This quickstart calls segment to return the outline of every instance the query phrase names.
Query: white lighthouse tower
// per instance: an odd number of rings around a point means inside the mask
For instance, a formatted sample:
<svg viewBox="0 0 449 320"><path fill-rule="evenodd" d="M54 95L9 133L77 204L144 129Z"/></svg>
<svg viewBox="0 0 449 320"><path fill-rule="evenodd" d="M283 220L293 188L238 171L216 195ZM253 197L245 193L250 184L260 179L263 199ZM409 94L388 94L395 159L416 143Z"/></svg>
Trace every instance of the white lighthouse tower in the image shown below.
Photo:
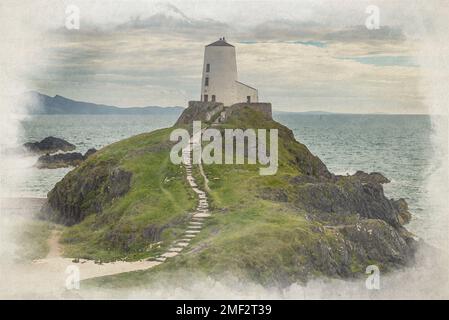
<svg viewBox="0 0 449 320"><path fill-rule="evenodd" d="M205 47L201 94L201 102L221 102L226 106L230 106L236 103L244 102L249 103L258 102L258 94L257 89L251 87L238 81L235 47L227 42L224 37L210 44Z"/></svg>

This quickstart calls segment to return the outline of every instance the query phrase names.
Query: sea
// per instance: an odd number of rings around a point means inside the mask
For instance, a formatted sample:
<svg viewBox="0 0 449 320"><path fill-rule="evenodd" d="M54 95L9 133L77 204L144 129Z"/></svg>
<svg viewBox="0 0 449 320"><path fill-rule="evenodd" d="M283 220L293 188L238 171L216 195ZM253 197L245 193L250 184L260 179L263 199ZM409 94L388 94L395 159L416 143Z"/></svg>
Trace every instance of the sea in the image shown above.
<svg viewBox="0 0 449 320"><path fill-rule="evenodd" d="M358 170L380 172L392 181L383 187L388 198L405 198L414 217L408 229L424 239L432 234L434 225L432 218L433 211L429 195L427 179L432 168L432 160L434 153L431 141L432 133L431 117L424 115L379 115L283 113L275 113L274 118L291 129L297 139L324 162L330 171L336 174L352 174ZM60 137L76 145L76 151L84 153L90 148L101 148L109 144L134 135L173 125L179 115L37 115L23 120L20 138L20 142L37 141L49 136ZM20 174L26 178L17 180L14 197L44 197L71 168L55 169L38 169L34 167L37 158L28 156L21 159ZM12 169L9 175L18 175Z"/></svg>

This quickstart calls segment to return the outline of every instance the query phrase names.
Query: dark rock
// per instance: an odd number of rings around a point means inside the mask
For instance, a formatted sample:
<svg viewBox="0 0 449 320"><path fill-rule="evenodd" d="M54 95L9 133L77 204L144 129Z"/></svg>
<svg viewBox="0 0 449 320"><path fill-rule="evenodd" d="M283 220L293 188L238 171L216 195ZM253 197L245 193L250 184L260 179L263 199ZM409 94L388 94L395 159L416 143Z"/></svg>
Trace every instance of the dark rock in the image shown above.
<svg viewBox="0 0 449 320"><path fill-rule="evenodd" d="M411 218L411 214L408 210L408 205L405 199L401 198L397 200L391 200L393 205L396 209L398 211L398 215L399 221L401 225L404 225L410 222Z"/></svg>
<svg viewBox="0 0 449 320"><path fill-rule="evenodd" d="M363 218L384 220L393 227L399 227L401 224L399 218L399 211L392 201L386 198L383 191L382 185L370 183L363 184L359 181L351 179L347 179L338 183L329 182L325 183L306 184L297 186L297 198L296 205L312 212L331 213L328 217L334 216L339 223L338 215L358 215Z"/></svg>
<svg viewBox="0 0 449 320"><path fill-rule="evenodd" d="M91 148L86 152L84 156L80 153L62 153L51 155L49 154L39 157L36 166L40 169L48 169L63 168L71 166L77 166L97 151L95 148Z"/></svg>
<svg viewBox="0 0 449 320"><path fill-rule="evenodd" d="M87 215L101 212L104 206L110 203L116 198L123 195L129 191L130 187L132 174L120 168L116 167L114 163L105 161L97 163L88 163L79 167L77 172L70 172L59 182L55 186L48 194L46 203L41 210L41 215L46 218L55 222L67 225L72 225L78 223L84 219ZM84 178L79 179L80 175Z"/></svg>
<svg viewBox="0 0 449 320"><path fill-rule="evenodd" d="M363 171L357 171L354 175L350 176L359 180L363 183L372 183L385 184L390 182L390 180L388 179L380 173L376 172L369 173L369 174Z"/></svg>
<svg viewBox="0 0 449 320"><path fill-rule="evenodd" d="M112 199L124 195L129 189L132 175L131 172L124 171L120 168L114 168L111 172L109 176L109 182L106 189L108 195L108 199Z"/></svg>
<svg viewBox="0 0 449 320"><path fill-rule="evenodd" d="M39 157L36 166L40 169L51 169L60 168L79 165L84 159L83 154L74 152L76 153L64 153L51 155L47 154L43 156Z"/></svg>
<svg viewBox="0 0 449 320"><path fill-rule="evenodd" d="M59 151L63 151L65 152L75 150L76 146L62 139L49 136L39 142L30 142L24 144L25 149L29 151L34 153L45 154L49 154L54 153Z"/></svg>
<svg viewBox="0 0 449 320"><path fill-rule="evenodd" d="M97 149L93 148L89 148L91 149L88 149L84 155L84 159L86 159L93 154L97 152Z"/></svg>
<svg viewBox="0 0 449 320"><path fill-rule="evenodd" d="M376 261L392 267L403 266L410 262L414 254L414 248L408 244L406 238L404 238L398 230L389 225L384 221L376 219L363 220L352 226L346 226L339 231L353 244L354 256L360 261Z"/></svg>
<svg viewBox="0 0 449 320"><path fill-rule="evenodd" d="M260 193L260 198L267 200L270 200L278 202L288 202L288 196L285 190L272 188L264 188Z"/></svg>

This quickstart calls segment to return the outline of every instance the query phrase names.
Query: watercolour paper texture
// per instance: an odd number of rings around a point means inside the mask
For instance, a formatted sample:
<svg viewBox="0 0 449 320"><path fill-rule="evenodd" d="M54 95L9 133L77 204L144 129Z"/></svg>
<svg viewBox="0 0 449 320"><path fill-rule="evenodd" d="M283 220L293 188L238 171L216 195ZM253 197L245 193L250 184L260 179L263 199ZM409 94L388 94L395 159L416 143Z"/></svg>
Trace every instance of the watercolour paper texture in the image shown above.
<svg viewBox="0 0 449 320"><path fill-rule="evenodd" d="M448 123L449 43L447 38L449 5L446 1L305 1L190 1L18 1L3 0L0 6L0 68L1 151L0 182L0 297L6 299L449 299Z"/></svg>

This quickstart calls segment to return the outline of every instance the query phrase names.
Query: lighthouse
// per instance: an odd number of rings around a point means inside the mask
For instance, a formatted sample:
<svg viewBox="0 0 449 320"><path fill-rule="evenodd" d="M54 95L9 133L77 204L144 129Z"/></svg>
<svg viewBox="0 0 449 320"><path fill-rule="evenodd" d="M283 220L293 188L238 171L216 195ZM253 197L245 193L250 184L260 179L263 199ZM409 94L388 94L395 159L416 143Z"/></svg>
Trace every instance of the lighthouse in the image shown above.
<svg viewBox="0 0 449 320"><path fill-rule="evenodd" d="M206 46L205 45L201 92L201 102L221 102L226 106L230 106L237 103L258 103L258 91L254 88L238 81L238 77L235 47L227 42L224 37Z"/></svg>

